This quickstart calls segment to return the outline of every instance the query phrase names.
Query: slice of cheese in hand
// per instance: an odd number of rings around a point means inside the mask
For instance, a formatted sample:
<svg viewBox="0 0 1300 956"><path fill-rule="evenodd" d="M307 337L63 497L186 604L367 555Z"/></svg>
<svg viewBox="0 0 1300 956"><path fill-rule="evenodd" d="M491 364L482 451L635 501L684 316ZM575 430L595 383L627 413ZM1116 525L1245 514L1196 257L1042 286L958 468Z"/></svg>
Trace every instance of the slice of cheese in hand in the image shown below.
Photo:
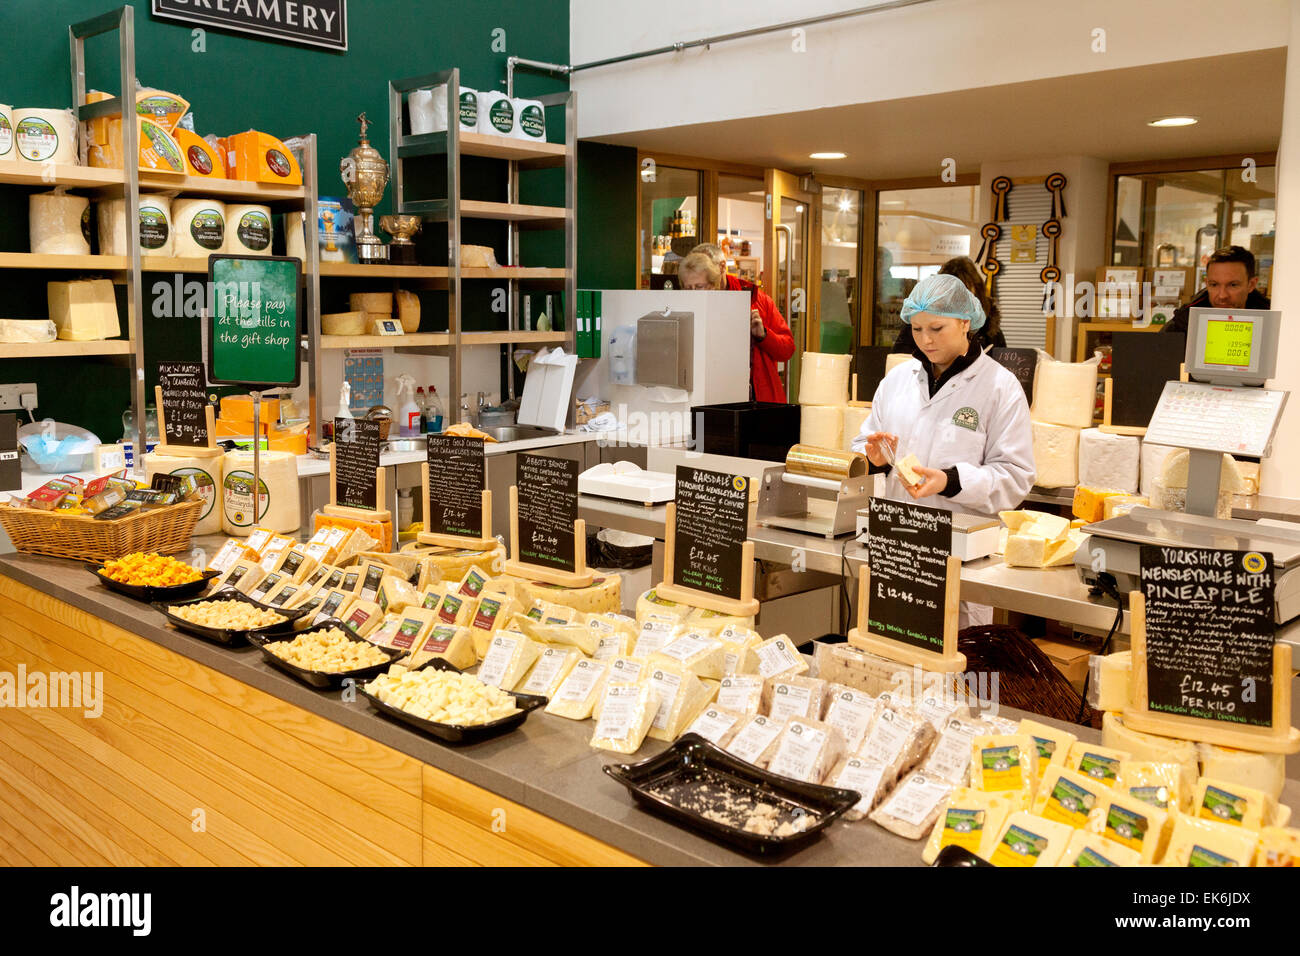
<svg viewBox="0 0 1300 956"><path fill-rule="evenodd" d="M908 485L915 486L923 482L923 477L914 470L921 464L914 454L908 453L901 461L897 461L895 467L901 480Z"/></svg>

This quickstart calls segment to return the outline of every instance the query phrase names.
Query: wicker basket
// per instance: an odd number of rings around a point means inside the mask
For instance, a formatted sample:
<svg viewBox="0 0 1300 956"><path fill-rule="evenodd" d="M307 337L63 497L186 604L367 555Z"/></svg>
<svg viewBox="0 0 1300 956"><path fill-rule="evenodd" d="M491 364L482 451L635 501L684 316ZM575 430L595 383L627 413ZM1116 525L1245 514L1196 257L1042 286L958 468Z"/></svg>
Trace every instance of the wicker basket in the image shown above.
<svg viewBox="0 0 1300 956"><path fill-rule="evenodd" d="M26 508L0 506L0 524L11 540L16 551L103 563L136 552L174 553L187 549L205 503L200 498L167 507L139 512L117 520L97 520L89 516L72 516Z"/></svg>

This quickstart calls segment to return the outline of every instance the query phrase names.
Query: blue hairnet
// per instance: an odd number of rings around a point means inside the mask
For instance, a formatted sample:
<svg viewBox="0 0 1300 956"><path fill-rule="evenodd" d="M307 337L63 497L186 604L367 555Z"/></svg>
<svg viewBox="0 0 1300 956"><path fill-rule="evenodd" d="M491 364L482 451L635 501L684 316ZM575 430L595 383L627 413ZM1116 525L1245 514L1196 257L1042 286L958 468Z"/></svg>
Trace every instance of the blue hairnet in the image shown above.
<svg viewBox="0 0 1300 956"><path fill-rule="evenodd" d="M915 313L925 313L970 321L972 331L982 328L986 321L986 316L978 300L960 279L953 275L937 274L921 279L908 296L901 309L901 320L907 323Z"/></svg>

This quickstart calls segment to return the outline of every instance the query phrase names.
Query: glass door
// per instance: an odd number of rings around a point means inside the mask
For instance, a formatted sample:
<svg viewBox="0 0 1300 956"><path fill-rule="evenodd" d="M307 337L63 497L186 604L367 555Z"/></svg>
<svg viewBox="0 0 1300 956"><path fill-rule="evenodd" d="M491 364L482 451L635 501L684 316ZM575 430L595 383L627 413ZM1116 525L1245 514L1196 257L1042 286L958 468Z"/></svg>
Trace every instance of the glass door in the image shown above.
<svg viewBox="0 0 1300 956"><path fill-rule="evenodd" d="M764 288L770 290L779 310L790 325L796 349L789 362L778 364L789 402L797 401L799 371L803 350L817 351L820 332L817 319L809 321L809 316L818 316L817 301L819 289L808 281L808 276L820 276L820 245L809 241L814 220L820 220L820 206L814 194L801 188L798 175L770 168L765 175L766 196L765 200L766 240L764 244Z"/></svg>

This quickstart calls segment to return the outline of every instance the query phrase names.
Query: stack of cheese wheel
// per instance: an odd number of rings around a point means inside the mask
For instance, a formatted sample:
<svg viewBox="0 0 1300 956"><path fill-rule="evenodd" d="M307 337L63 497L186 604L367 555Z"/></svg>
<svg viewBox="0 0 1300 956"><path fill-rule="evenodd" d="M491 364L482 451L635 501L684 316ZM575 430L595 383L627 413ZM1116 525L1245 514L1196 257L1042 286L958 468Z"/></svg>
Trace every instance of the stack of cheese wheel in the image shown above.
<svg viewBox="0 0 1300 956"><path fill-rule="evenodd" d="M164 256L169 257L173 255L175 240L171 222L171 199L165 195L140 195L138 211L140 244L143 255ZM121 199L101 200L97 205L98 232L101 254L126 256L129 251L126 239L125 214L125 200Z"/></svg>
<svg viewBox="0 0 1300 956"><path fill-rule="evenodd" d="M802 359L798 401L801 407L800 443L824 448L839 449L846 445L845 430L851 355L805 352ZM851 442L853 435L846 439Z"/></svg>
<svg viewBox="0 0 1300 956"><path fill-rule="evenodd" d="M254 517L253 492L253 453L249 451L231 451L224 455L222 461L222 526L227 535L245 537L257 526L280 532L297 532L301 519L296 455L286 452L268 451L260 453L259 474L261 487L258 514Z"/></svg>
<svg viewBox="0 0 1300 956"><path fill-rule="evenodd" d="M198 493L204 502L202 511L193 533L199 535L220 533L223 527L222 512L218 500L223 478L223 457L211 457L165 456L150 451L145 457L146 478L151 482L154 474L166 474L194 477Z"/></svg>
<svg viewBox="0 0 1300 956"><path fill-rule="evenodd" d="M1036 485L1047 488L1074 487L1079 481L1079 445L1082 431L1092 425L1094 411L1099 358L1095 356L1084 363L1062 363L1040 350L1035 376L1034 399L1031 410L1034 455L1037 468Z"/></svg>

